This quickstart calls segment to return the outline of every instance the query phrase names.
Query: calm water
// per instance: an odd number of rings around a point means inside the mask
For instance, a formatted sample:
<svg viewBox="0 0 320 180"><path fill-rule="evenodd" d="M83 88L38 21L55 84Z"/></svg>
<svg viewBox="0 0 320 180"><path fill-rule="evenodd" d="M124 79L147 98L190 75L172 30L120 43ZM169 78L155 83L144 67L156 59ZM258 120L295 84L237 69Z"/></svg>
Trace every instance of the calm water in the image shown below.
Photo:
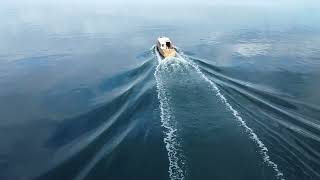
<svg viewBox="0 0 320 180"><path fill-rule="evenodd" d="M0 8L0 180L98 180L102 179L119 180L161 180L170 179L203 180L207 179L224 180L269 180L273 179L302 180L320 179L320 10L320 4L315 1L299 2L268 2L194 3L174 3L165 9L160 9L164 4L158 3L127 3L123 1L114 4L98 2L64 3L60 2L4 3ZM178 57L162 60L154 49L155 39L161 35L169 36L178 48Z"/></svg>

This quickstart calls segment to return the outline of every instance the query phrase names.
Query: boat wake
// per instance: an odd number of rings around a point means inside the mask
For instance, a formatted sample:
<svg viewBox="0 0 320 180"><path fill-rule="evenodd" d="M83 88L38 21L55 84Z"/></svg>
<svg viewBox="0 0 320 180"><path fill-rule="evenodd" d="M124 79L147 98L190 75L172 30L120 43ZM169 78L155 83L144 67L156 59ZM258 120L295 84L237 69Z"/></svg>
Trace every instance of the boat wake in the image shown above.
<svg viewBox="0 0 320 180"><path fill-rule="evenodd" d="M154 75L156 79L157 84L158 96L159 102L160 100L161 118L162 126L164 127L166 136L164 139L168 153L169 163L169 169L170 179L184 179L184 174L186 173L179 164L178 153L180 145L177 138L177 130L175 126L174 118L172 114L173 109L170 105L170 94L166 87L164 78L168 78L168 74L188 70L192 70L196 72L204 81L208 83L210 88L223 103L227 109L231 112L235 119L236 119L249 135L252 140L256 143L259 148L264 161L268 166L272 167L275 173L276 178L279 179L284 180L284 175L279 169L277 164L271 160L268 154L268 149L264 143L260 139L257 135L252 128L250 128L240 115L237 110L234 109L223 94L221 92L216 83L211 80L200 70L199 66L180 51L178 51L176 58L162 59L158 52L156 50L155 53L158 60L158 64Z"/></svg>
<svg viewBox="0 0 320 180"><path fill-rule="evenodd" d="M168 153L169 167L169 176L171 180L181 180L185 179L183 167L184 161L180 157L184 155L178 154L180 150L181 146L179 142L177 134L177 130L175 118L172 113L173 110L170 105L170 95L167 89L166 84L166 77L169 73L173 73L180 69L180 67L184 62L179 59L175 58L171 58L170 61L164 60L160 57L159 53L155 50L156 55L158 60L158 64L156 70L154 74L156 81L157 86L158 98L160 102L161 118L161 124L164 129L164 135L165 133L164 142Z"/></svg>
<svg viewBox="0 0 320 180"><path fill-rule="evenodd" d="M45 147L55 153L51 155L54 159L37 179L77 179L81 180L92 179L99 179L103 176L113 179L168 179L174 180L195 179L231 179L236 176L240 179L297 179L297 177L307 177L311 179L319 179L320 155L318 151L320 146L319 125L317 119L320 111L318 107L310 106L289 98L270 88L240 80L227 75L226 69L210 64L205 60L186 55L178 48L176 57L163 59L153 47L141 56L142 61L139 65L110 77L98 81L94 88L98 95L90 101L94 106L90 111L67 119L57 125L51 137L47 140ZM246 158L246 163L241 162Z"/></svg>
<svg viewBox="0 0 320 180"><path fill-rule="evenodd" d="M284 177L282 172L278 169L278 165L271 160L269 155L268 154L268 149L265 145L260 139L257 135L252 128L250 128L240 115L237 110L233 108L225 97L221 92L217 85L211 80L203 73L201 71L197 65L190 60L188 58L188 62L205 81L209 83L212 89L216 94L225 105L228 110L230 110L233 115L239 122L242 127L245 128L246 132L249 134L251 139L257 144L260 149L260 153L262 154L264 162L268 164L267 165L271 166L274 170L278 179L284 180ZM179 58L183 59L187 59L187 58L181 51L179 55L178 53Z"/></svg>

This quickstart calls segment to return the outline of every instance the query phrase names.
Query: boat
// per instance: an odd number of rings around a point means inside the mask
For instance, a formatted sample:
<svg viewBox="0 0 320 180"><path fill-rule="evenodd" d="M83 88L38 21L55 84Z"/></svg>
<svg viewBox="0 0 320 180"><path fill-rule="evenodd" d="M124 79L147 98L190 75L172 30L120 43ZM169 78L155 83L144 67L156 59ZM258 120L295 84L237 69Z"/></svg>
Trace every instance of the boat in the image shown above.
<svg viewBox="0 0 320 180"><path fill-rule="evenodd" d="M157 49L159 53L160 53L162 57L166 58L168 57L172 57L176 56L176 51L171 41L168 37L162 37L164 36L157 38Z"/></svg>

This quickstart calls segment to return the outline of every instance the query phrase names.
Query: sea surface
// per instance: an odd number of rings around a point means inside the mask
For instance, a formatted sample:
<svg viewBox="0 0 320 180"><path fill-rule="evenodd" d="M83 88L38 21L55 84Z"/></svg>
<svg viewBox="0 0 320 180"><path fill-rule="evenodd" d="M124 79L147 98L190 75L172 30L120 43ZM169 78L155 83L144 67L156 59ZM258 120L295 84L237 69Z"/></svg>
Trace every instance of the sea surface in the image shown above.
<svg viewBox="0 0 320 180"><path fill-rule="evenodd" d="M214 2L201 0L193 3L186 1L142 2L120 1L114 2L92 1L48 1L15 1L5 1L0 8L0 180L210 180L320 180L320 4L316 1L246 1ZM177 57L163 59L155 49L156 38L164 35L170 37L177 49Z"/></svg>

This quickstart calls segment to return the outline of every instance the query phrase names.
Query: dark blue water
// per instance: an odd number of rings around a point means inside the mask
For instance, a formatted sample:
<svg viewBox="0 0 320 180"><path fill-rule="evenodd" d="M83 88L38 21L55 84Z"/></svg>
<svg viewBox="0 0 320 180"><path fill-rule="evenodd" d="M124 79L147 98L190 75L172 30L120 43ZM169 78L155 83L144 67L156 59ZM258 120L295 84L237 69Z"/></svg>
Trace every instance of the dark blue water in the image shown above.
<svg viewBox="0 0 320 180"><path fill-rule="evenodd" d="M142 180L186 179L201 180L207 179L224 180L268 180L275 179L298 180L320 180L320 48L319 3L315 1L297 2L286 1L276 2L241 1L219 2L201 1L197 3L185 2L104 2L100 1L88 2L19 2L4 2L0 10L0 180L98 180L102 179L119 180L137 179ZM178 57L162 60L154 49L156 38L162 35L169 36L178 48Z"/></svg>

